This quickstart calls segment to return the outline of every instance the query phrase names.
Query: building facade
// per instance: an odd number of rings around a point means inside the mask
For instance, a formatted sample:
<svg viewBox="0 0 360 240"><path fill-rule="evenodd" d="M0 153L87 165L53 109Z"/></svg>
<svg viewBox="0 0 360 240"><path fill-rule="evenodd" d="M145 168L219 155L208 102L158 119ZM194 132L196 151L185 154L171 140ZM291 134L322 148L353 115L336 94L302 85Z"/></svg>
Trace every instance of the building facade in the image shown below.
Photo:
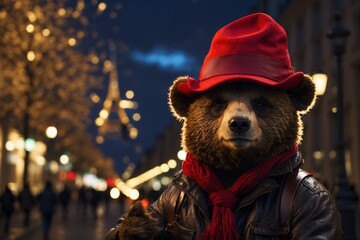
<svg viewBox="0 0 360 240"><path fill-rule="evenodd" d="M301 149L306 162L305 168L314 172L330 190L335 190L338 179L338 159L336 155L337 145L337 123L336 119L337 109L337 70L335 56L332 52L331 40L327 38L327 33L335 24L334 13L339 12L342 17L341 22L351 33L347 40L345 53L343 57L344 117L345 163L349 183L355 185L357 192L360 192L360 177L359 173L360 167L360 97L359 93L360 89L360 0L329 1L325 0L295 0L291 1L277 0L273 1L261 1L260 10L268 13L277 19L286 30L288 34L290 55L292 59L292 63L296 70L312 75L320 70L329 77L325 94L318 97L316 105L309 114L304 116L304 138Z"/></svg>

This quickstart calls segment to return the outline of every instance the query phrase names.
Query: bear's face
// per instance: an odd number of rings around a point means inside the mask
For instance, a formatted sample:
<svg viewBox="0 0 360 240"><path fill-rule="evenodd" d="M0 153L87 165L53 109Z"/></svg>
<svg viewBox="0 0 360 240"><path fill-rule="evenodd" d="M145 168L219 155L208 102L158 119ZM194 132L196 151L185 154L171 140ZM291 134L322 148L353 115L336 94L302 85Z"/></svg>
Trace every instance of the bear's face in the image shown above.
<svg viewBox="0 0 360 240"><path fill-rule="evenodd" d="M190 97L183 95L173 87L170 92L170 102L173 111L177 117L184 120L182 136L182 146L200 161L204 161L215 168L227 170L239 169L246 171L263 161L291 148L301 140L302 130L302 123L299 117L298 111L304 111L310 106L314 98L313 92L310 102L301 101L306 95L300 94L298 90L290 92L275 90L259 85L248 83L232 83L218 86L206 92Z"/></svg>

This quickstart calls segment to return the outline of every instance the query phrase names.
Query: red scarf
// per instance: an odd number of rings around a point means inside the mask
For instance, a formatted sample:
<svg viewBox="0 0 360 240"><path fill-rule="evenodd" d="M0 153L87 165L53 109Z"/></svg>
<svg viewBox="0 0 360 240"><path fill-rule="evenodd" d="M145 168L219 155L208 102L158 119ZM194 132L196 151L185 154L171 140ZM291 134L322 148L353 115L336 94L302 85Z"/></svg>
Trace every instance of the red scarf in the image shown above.
<svg viewBox="0 0 360 240"><path fill-rule="evenodd" d="M239 239L236 227L235 217L233 212L237 204L239 197L247 193L255 187L260 181L264 179L275 166L286 161L291 157L295 155L298 150L297 145L291 150L283 153L275 157L264 162L243 174L230 188L225 189L220 181L210 167L204 163L198 161L188 153L182 167L184 174L193 180L199 185L208 193L213 209L212 219L209 225L198 239L203 240L215 239L216 240L234 240Z"/></svg>

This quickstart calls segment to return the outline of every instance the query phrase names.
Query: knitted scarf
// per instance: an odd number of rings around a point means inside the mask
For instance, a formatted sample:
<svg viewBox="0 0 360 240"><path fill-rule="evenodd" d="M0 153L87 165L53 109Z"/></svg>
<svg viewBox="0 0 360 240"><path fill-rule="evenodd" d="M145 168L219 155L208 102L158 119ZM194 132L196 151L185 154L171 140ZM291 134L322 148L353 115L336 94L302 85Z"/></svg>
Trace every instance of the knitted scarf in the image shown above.
<svg viewBox="0 0 360 240"><path fill-rule="evenodd" d="M187 153L186 160L183 162L182 167L184 174L193 180L204 190L208 193L212 205L213 211L211 222L198 239L203 240L217 239L215 240L234 240L239 239L238 233L237 231L234 213L239 197L247 193L255 187L260 181L264 179L275 166L284 162L297 153L299 147L295 146L294 148L264 162L248 171L239 177L235 183L229 188L225 189L222 184L213 171L209 166L202 162L197 161L191 154Z"/></svg>

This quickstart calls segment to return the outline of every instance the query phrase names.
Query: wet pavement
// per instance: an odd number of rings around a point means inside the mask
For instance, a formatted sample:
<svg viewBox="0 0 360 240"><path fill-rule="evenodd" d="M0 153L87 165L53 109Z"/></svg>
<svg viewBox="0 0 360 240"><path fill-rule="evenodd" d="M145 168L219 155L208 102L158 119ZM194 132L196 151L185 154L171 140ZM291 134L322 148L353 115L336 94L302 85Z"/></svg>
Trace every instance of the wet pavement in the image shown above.
<svg viewBox="0 0 360 240"><path fill-rule="evenodd" d="M115 224L117 219L121 214L121 210L119 205L115 203L112 203L107 211L103 205L99 206L97 213L97 217L95 219L89 208L86 215L83 215L76 204L71 204L68 215L66 219L64 219L60 209L58 209L54 217L50 235L48 239L53 240L73 240L80 239L103 240L111 227ZM1 223L0 238L2 240L40 240L44 239L42 234L41 223L41 218L37 209L34 209L31 216L30 224L25 228L22 224L22 214L18 211L15 213L11 221L11 228L9 233L5 234L3 231L3 218L0 222Z"/></svg>
<svg viewBox="0 0 360 240"><path fill-rule="evenodd" d="M67 218L63 219L60 208L55 215L49 238L51 240L80 240L84 239L95 240L104 240L107 233L110 228L113 227L117 219L127 209L121 209L119 204L118 205L116 202L112 203L107 211L103 204L101 205L97 212L98 216L95 220L89 208L85 217L76 204L72 204ZM41 218L37 209L34 209L31 216L31 221L28 227L22 227L22 221L23 217L19 211L15 213L12 219L10 232L6 235L3 231L3 219L0 219L0 240L40 240L44 239L42 235L41 226ZM360 236L360 209L358 209L356 216L356 228L357 236Z"/></svg>

